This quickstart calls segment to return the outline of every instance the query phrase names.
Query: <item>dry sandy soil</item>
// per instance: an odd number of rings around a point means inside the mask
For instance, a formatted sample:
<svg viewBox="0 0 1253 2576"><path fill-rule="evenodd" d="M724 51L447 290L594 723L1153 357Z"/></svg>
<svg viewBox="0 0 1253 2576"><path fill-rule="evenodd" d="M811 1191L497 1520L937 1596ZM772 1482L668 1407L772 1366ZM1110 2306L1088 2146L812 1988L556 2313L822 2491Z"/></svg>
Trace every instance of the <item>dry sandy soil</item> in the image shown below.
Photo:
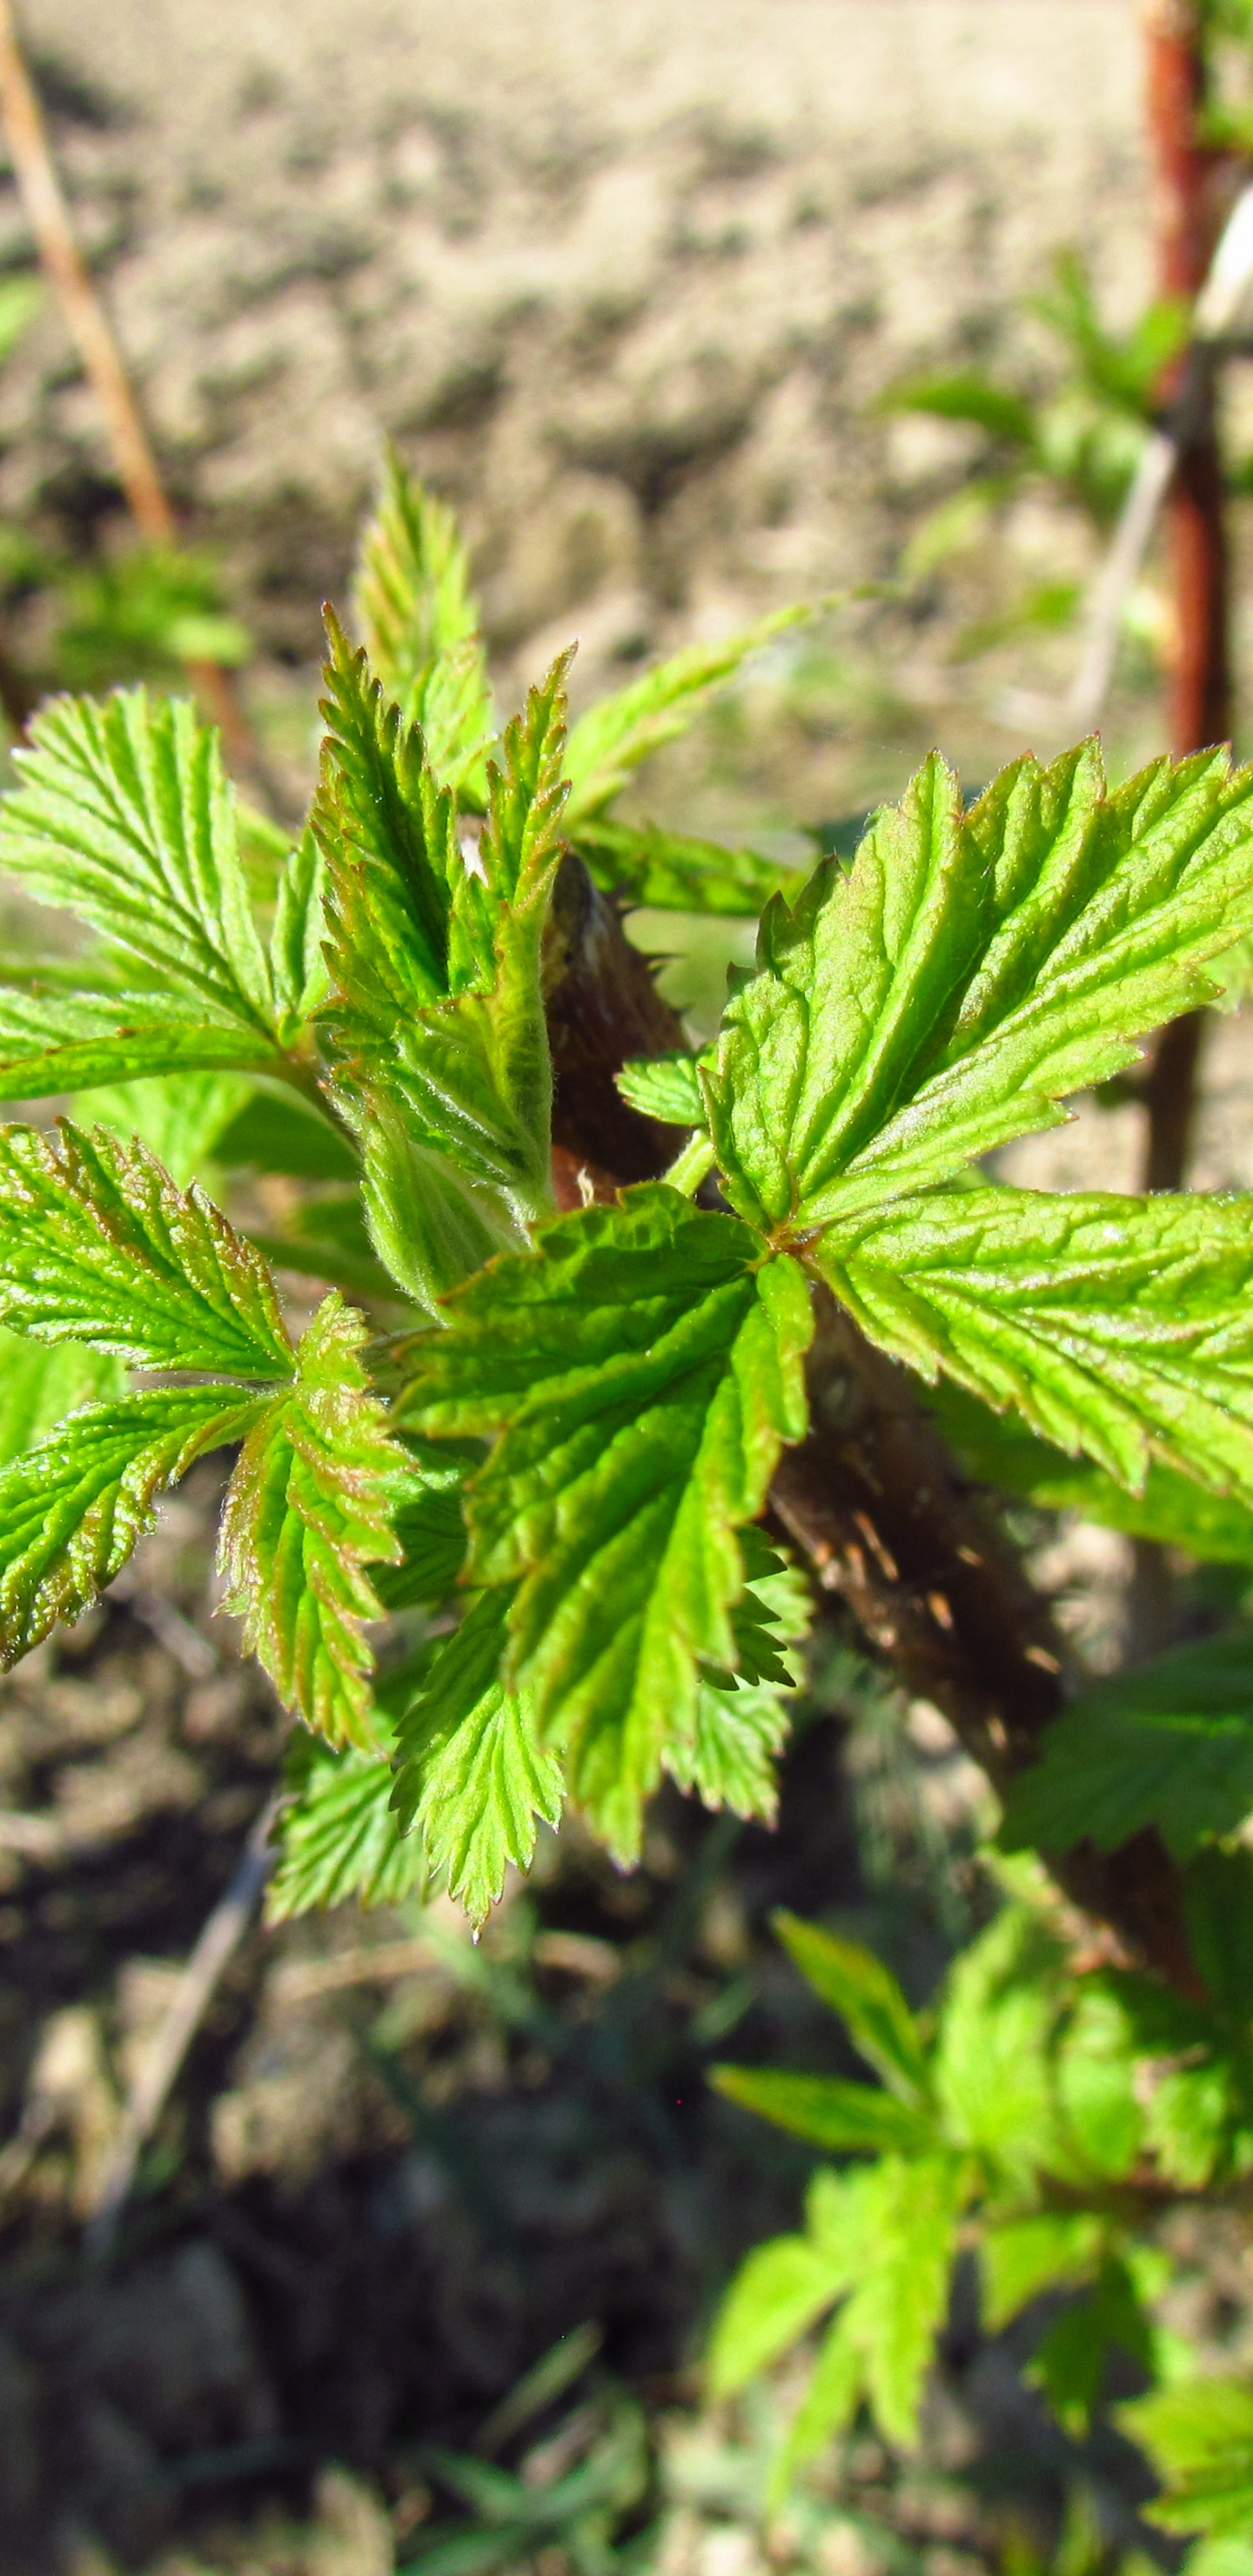
<svg viewBox="0 0 1253 2576"><path fill-rule="evenodd" d="M316 651L318 594L343 582L353 528L387 434L466 511L496 653L531 666L553 632L581 631L585 685L605 662L735 621L748 609L891 572L903 529L958 473L969 450L962 430L876 414L876 397L903 373L1032 344L1014 307L1064 241L1085 246L1111 314L1130 315L1147 285L1136 0L649 0L354 0L96 0L27 0L21 16L53 111L58 149L161 447L185 504L225 542L264 645L298 664ZM105 502L98 422L50 311L0 386L0 509L44 497L88 517ZM925 707L937 694L928 637L902 630L893 646L895 690ZM1031 560L1056 556L1058 534L1035 510L1009 536ZM12 193L0 196L0 262L29 255Z"/></svg>

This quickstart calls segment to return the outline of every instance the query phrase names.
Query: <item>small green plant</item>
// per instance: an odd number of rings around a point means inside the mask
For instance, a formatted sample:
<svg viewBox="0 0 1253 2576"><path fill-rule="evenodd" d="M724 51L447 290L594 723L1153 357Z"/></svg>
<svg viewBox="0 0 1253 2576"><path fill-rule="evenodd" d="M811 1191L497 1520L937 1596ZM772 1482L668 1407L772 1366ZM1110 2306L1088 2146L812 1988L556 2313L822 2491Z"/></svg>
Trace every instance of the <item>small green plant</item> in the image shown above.
<svg viewBox="0 0 1253 2576"><path fill-rule="evenodd" d="M477 1922L570 1799L620 1864L637 1857L647 1801L666 1775L713 1806L767 1818L814 1594L843 1588L889 1670L940 1699L1002 1793L1006 1842L1037 1845L1158 1974L1080 1978L1038 1906L1007 1912L956 1969L932 2037L877 1961L795 1928L789 1938L884 2081L883 2090L742 2074L726 2086L862 2165L818 2177L806 2235L756 2256L720 2331L718 2370L730 2386L838 2302L798 2447L870 2402L891 2439L909 2440L958 2240L978 2230L1004 2316L1051 2280L1085 2284L1087 2322L1041 2348L1043 2381L1073 2421L1097 2402L1106 2343L1157 2369L1168 2348L1150 2314L1161 2265L1142 2241L1142 2158L1173 2192L1235 2188L1253 2142L1247 2035L1253 1928L1244 1857L1222 1849L1253 1802L1253 1664L1246 1627L1098 1689L1064 1712L1060 1659L992 1514L974 1517L935 1423L980 1479L1243 1567L1253 1563L1253 1198L1033 1194L989 1179L984 1159L1133 1061L1143 1036L1203 1000L1253 921L1253 776L1212 751L1107 786L1097 745L1013 765L969 808L940 757L789 900L771 863L621 818L616 801L639 765L781 622L651 669L567 726L564 655L500 732L456 528L395 466L362 556L355 648L332 619L319 788L295 847L239 802L191 708L134 691L47 707L0 810L0 864L28 897L78 916L80 950L10 964L0 999L0 1090L13 1099L79 1095L69 1121L0 1129L0 1315L8 1328L0 1485L0 1649L11 1664L113 1581L167 1487L207 1452L233 1450L219 1545L226 1600L297 1726L273 1909L403 1897L441 1878ZM762 916L755 965L735 973L717 1040L685 1049L598 886L631 901ZM328 1292L285 1301L279 1275ZM1143 2067L1167 2061L1145 2110Z"/></svg>

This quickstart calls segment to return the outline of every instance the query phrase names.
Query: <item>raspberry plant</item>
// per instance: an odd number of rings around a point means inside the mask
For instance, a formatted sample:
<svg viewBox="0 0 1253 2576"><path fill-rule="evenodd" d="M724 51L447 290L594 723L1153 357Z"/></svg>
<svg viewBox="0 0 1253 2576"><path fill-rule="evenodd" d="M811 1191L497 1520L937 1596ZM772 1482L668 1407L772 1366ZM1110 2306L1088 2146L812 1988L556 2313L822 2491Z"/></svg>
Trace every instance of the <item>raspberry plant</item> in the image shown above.
<svg viewBox="0 0 1253 2576"><path fill-rule="evenodd" d="M1011 766L970 808L938 755L868 827L851 865L826 857L797 892L769 861L621 819L614 806L637 766L787 617L659 666L567 726L564 655L500 733L462 550L450 517L394 467L361 560L354 647L331 618L319 788L296 846L239 801L191 707L133 692L46 707L0 810L0 866L31 899L78 915L78 951L9 964L0 1003L0 1090L18 1101L82 1093L71 1119L0 1130L0 1312L8 1329L0 1486L0 1648L10 1664L108 1587L169 1486L207 1452L233 1450L219 1545L227 1598L296 1727L273 1908L402 1898L441 1878L478 1922L569 1798L624 1866L664 1774L711 1805L766 1818L812 1605L839 1595L897 1679L942 1707L1003 1796L1005 1843L1045 1852L1057 1882L1113 1929L1123 1964L1084 1982L1034 1889L959 1966L933 2040L875 1959L797 1926L788 1938L885 2082L882 2090L731 2070L726 2089L859 2165L818 2178L808 2234L755 2256L719 2329L715 2368L729 2388L841 2300L792 2449L798 2457L866 2400L891 2438L910 2439L960 2229L984 2231L995 2319L1047 2281L1090 2283L1096 2366L1041 2365L1063 2412L1090 2407L1109 2339L1155 2354L1134 2189L1223 2187L1253 2160L1244 1956L1253 1898L1235 1835L1253 1801L1253 1652L1241 1627L1066 1700L1060 1650L985 1488L1105 1520L1238 1566L1253 1564L1253 1198L1034 1194L991 1178L985 1159L1133 1062L1146 1035L1207 999L1253 928L1253 776L1210 751L1107 786L1097 745ZM695 1054L622 935L614 899L762 916L755 966L734 976L717 1041ZM286 1176L286 1220L265 1215L256 1175ZM1145 2061L1179 2063L1140 2113ZM297 1313L276 1274L329 1291ZM1144 2433L1170 2451L1165 2396Z"/></svg>

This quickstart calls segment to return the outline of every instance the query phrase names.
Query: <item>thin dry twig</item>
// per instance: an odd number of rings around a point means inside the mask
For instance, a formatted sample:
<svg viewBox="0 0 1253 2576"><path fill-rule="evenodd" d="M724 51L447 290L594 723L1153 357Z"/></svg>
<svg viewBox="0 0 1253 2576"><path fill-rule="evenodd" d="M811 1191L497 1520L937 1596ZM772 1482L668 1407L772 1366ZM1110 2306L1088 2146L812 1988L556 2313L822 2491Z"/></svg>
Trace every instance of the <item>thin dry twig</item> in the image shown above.
<svg viewBox="0 0 1253 2576"><path fill-rule="evenodd" d="M97 2206L85 2236L88 2250L99 2256L109 2252L136 2178L140 2158L159 2121L189 2049L223 1975L256 1911L274 1860L270 1837L283 1800L283 1791L274 1792L259 1815L225 1893L206 1921L133 2085L102 2177Z"/></svg>
<svg viewBox="0 0 1253 2576"><path fill-rule="evenodd" d="M40 103L24 59L11 0L0 0L0 113L20 192L45 268L103 414L115 468L136 527L150 543L176 545L180 534L118 344L81 252L53 158ZM233 758L244 767L255 767L255 750L229 673L215 661L195 660L187 666Z"/></svg>

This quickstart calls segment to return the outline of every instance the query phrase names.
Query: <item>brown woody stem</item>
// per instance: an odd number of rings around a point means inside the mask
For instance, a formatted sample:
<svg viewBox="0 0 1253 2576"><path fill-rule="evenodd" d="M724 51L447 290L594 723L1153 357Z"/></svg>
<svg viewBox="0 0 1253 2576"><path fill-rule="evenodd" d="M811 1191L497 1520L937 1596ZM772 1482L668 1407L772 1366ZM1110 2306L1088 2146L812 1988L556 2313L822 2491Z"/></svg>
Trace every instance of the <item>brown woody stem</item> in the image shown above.
<svg viewBox="0 0 1253 2576"><path fill-rule="evenodd" d="M839 1597L904 1690L938 1705L969 1752L1001 1792L1037 1757L1045 1731L1063 1708L1062 1661L1047 1605L1032 1587L1000 1523L960 1473L906 1373L870 1345L844 1310L822 1290L808 1374L812 1430L783 1458L772 1489L771 1508L810 1561L822 1589ZM659 996L644 961L625 939L618 910L592 886L580 861L563 864L549 964L549 1015L557 1077L555 1177L563 1205L578 1205L580 1169L597 1196L612 1196L617 1180L656 1177L674 1157L678 1131L642 1118L619 1100L611 1077L626 1056L662 1053L685 1043L680 1021ZM1187 1949L1178 1872L1156 1833L1146 1832L1111 1856L1086 1845L1049 1864L1064 1893L1114 1931L1125 1952L1195 1998L1203 1992Z"/></svg>

